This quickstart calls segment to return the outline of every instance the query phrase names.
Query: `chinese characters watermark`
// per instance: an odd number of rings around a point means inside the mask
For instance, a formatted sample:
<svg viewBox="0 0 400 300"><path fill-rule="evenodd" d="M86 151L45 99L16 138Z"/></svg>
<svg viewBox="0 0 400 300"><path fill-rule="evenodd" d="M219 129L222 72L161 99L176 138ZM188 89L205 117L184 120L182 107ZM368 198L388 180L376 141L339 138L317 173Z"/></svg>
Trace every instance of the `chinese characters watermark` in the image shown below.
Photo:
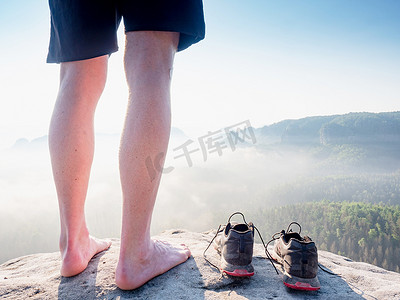
<svg viewBox="0 0 400 300"><path fill-rule="evenodd" d="M193 165L192 155L196 154L197 152L201 152L204 163L210 155L216 155L213 153L218 153L218 156L222 156L223 152L230 148L233 153L236 150L239 143L249 143L256 144L256 138L253 127L251 125L249 120L244 121L215 131L208 131L208 133L197 138L197 141L189 139L181 145L173 149L172 151L177 154L172 158L177 159L185 157L188 167L192 167ZM146 168L151 179L156 177L156 172L169 173L176 169L172 166L162 167L165 156L165 153L159 153L155 158L147 157L146 160Z"/></svg>

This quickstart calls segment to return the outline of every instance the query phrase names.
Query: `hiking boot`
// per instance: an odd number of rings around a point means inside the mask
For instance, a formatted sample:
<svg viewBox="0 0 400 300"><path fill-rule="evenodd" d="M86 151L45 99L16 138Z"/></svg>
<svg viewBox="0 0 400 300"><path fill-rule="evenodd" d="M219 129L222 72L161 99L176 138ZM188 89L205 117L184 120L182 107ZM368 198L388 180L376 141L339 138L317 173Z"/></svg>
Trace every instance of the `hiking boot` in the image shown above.
<svg viewBox="0 0 400 300"><path fill-rule="evenodd" d="M225 273L231 276L242 277L249 277L254 275L254 269L252 263L254 240L254 227L252 223L247 224L242 213L236 212L229 217L228 222L225 226L220 226L214 239L214 247L221 256L219 268L221 272ZM237 214L241 214L245 223L236 223L230 221L232 217Z"/></svg>
<svg viewBox="0 0 400 300"><path fill-rule="evenodd" d="M286 286L293 289L313 291L320 289L320 284L317 277L318 265L318 257L316 245L308 236L300 237L301 227L297 222L292 222L288 227L287 231L282 230L281 232L275 234L270 242L275 240L273 251L270 256L284 267L284 274L283 281ZM293 232L290 228L292 224L298 225L300 229L299 232Z"/></svg>

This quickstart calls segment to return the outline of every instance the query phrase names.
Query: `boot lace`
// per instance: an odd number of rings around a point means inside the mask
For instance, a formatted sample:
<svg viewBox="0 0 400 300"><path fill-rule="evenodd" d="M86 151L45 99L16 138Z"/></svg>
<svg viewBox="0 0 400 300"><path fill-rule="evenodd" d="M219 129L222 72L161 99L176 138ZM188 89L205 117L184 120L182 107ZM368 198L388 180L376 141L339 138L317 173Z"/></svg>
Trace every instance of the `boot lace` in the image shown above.
<svg viewBox="0 0 400 300"><path fill-rule="evenodd" d="M277 274L279 275L272 258L267 249L263 239L257 227L253 224L252 223L248 224L245 219L244 214L240 212L236 212L232 214L231 214L228 220L227 224L229 224L231 219L234 215L241 215L245 224L249 227L254 228L258 235L264 247L267 258L270 262L274 268ZM205 250L204 249L203 256L204 258L207 262L209 264L220 272L221 272L220 268L213 263L207 258L206 253L209 248L219 233L223 232L225 229L226 225L219 225L219 226L216 233L210 242Z"/></svg>

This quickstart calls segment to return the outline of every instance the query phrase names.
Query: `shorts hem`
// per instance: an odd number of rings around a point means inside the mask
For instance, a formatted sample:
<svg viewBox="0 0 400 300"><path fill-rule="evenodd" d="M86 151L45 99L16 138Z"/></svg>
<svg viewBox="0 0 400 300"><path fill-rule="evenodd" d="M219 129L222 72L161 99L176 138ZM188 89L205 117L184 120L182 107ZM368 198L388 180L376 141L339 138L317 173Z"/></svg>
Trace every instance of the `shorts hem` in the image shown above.
<svg viewBox="0 0 400 300"><path fill-rule="evenodd" d="M46 60L46 63L58 63L56 64L67 62L79 61L91 59L107 55L109 56L113 53L117 52L119 49L118 47L108 51L103 51L96 54L87 55L71 57L72 56L67 57L63 57L59 56L58 57L54 57L49 54Z"/></svg>
<svg viewBox="0 0 400 300"><path fill-rule="evenodd" d="M127 29L125 27L125 35L127 32L142 31L156 31L173 32L177 32L181 34L177 50L178 52L184 50L194 44L204 39L206 33L202 32L196 32L188 30L181 30L180 28L185 27L180 24L175 23L171 23L167 24L162 24L162 26L158 27L153 24L150 25L146 24L142 24L136 25Z"/></svg>

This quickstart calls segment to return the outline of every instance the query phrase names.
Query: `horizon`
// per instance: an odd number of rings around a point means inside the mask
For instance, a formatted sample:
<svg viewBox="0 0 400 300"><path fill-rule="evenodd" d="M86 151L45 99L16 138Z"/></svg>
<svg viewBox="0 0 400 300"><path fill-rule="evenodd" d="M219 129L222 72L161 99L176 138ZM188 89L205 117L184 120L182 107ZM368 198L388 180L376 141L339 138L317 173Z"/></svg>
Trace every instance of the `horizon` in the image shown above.
<svg viewBox="0 0 400 300"><path fill-rule="evenodd" d="M294 121L299 120L316 117L321 117L338 116L343 115L369 113L373 114L392 113L396 113L400 111L389 111L373 112L362 111L358 112L350 112L343 114L316 115L301 117L303 118L291 119L286 119L280 120L276 122L259 126L258 127L252 126L251 127L257 130L283 122L288 121ZM0 149L0 151L5 150L12 148L20 141L26 141L30 143L48 136L46 132L45 134L38 136L30 138L30 139L26 137L22 136L18 138L8 145ZM186 137L193 137L193 135L190 135L181 128L175 126L171 126L171 137L176 130L181 131L177 134L182 134ZM95 134L97 136L118 136L122 133L118 132L102 132L96 131ZM210 128L204 128L204 131L199 134L204 134L208 131L210 131ZM251 124L251 120L247 120L250 122L250 126ZM211 128L214 130L217 128ZM224 128L219 128L220 130Z"/></svg>

